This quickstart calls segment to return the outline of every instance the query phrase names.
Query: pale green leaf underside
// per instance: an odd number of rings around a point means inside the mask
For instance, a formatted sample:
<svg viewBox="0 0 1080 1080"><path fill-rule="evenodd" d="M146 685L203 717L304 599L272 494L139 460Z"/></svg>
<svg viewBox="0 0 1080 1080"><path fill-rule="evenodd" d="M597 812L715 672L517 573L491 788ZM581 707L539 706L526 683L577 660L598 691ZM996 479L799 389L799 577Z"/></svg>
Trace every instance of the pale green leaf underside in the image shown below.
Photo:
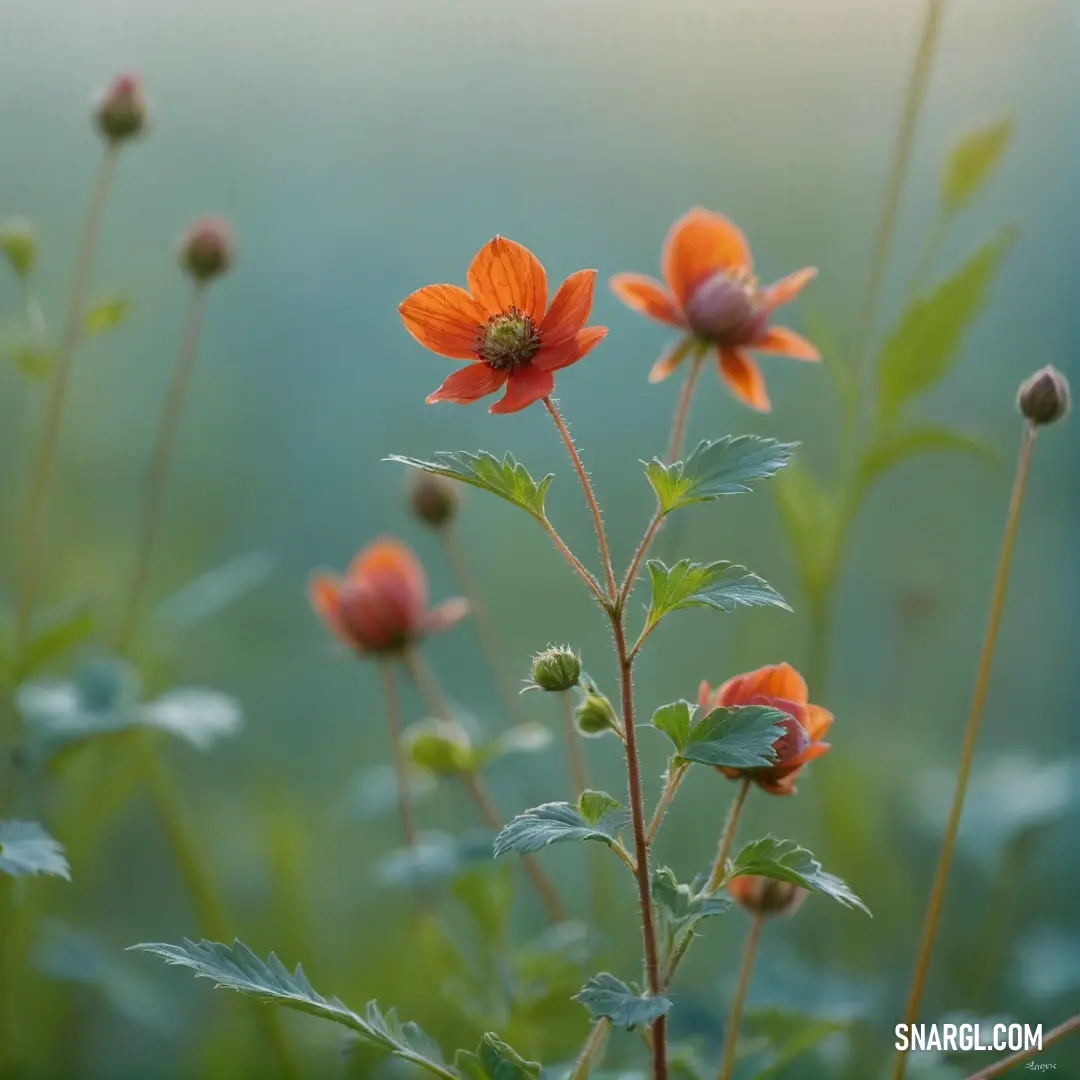
<svg viewBox="0 0 1080 1080"><path fill-rule="evenodd" d="M551 802L532 808L517 816L505 826L495 839L493 851L496 858L511 852L524 855L538 851L554 842L596 840L610 845L615 842L619 831L627 825L630 816L628 811L609 809L596 821L589 821L577 806L565 802Z"/></svg>
<svg viewBox="0 0 1080 1080"><path fill-rule="evenodd" d="M1002 118L963 135L952 149L946 161L942 177L942 202L946 213L954 213L966 207L998 168L1011 139L1015 127L1011 118Z"/></svg>
<svg viewBox="0 0 1080 1080"><path fill-rule="evenodd" d="M181 945L150 943L133 946L134 950L151 953L171 964L189 968L197 976L211 979L217 987L231 989L254 999L279 1005L326 1019L348 1028L364 1043L410 1062L416 1066L443 1078L456 1078L457 1074L447 1065L437 1045L416 1024L399 1022L393 1010L384 1014L373 1000L362 1015L352 1011L336 998L326 999L314 990L300 965L291 973L272 952L264 962L237 939L232 946L205 940L196 943L186 938Z"/></svg>
<svg viewBox="0 0 1080 1080"><path fill-rule="evenodd" d="M62 845L50 836L39 822L11 820L0 822L0 871L12 876L43 874L61 877L70 881L70 868Z"/></svg>
<svg viewBox="0 0 1080 1080"><path fill-rule="evenodd" d="M847 907L859 909L869 914L869 910L841 879L824 871L811 852L792 841L767 836L743 846L728 868L727 880L744 875L763 877L786 882L828 896Z"/></svg>
<svg viewBox="0 0 1080 1080"><path fill-rule="evenodd" d="M649 1025L669 1011L672 1004L669 999L635 994L628 985L609 973L603 972L592 977L580 991L573 996L575 1000L585 1005L594 1019L609 1019L616 1026L628 1030Z"/></svg>
<svg viewBox="0 0 1080 1080"><path fill-rule="evenodd" d="M726 913L732 906L731 900L724 896L706 895L696 891L689 885L678 882L673 872L668 867L658 867L653 872L652 880L662 958L665 963L676 952L687 935L693 933L698 923L707 918Z"/></svg>
<svg viewBox="0 0 1080 1080"><path fill-rule="evenodd" d="M742 566L725 561L703 564L684 559L669 567L659 560L650 560L647 565L651 580L653 596L647 618L651 627L664 616L675 610L692 607L709 607L729 614L740 606L752 607L773 606L791 610L785 601L767 582Z"/></svg>
<svg viewBox="0 0 1080 1080"><path fill-rule="evenodd" d="M545 518L544 499L555 474L548 474L537 483L524 467L508 452L501 461L486 451L473 454L462 451L437 453L435 462L399 455L392 455L386 459L433 474L456 480L486 490L523 509L541 521Z"/></svg>
<svg viewBox="0 0 1080 1080"><path fill-rule="evenodd" d="M796 445L750 435L702 441L685 460L668 465L657 459L645 463L646 474L656 493L663 514L695 503L714 500L721 496L749 492L751 482L771 477L787 464Z"/></svg>

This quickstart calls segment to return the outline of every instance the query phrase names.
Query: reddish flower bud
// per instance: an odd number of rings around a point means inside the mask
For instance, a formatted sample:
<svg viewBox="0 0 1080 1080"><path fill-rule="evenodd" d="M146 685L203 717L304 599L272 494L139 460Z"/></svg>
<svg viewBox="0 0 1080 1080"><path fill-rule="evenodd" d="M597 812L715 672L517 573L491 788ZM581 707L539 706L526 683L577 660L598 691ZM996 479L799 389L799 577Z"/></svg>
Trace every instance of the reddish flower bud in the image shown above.
<svg viewBox="0 0 1080 1080"><path fill-rule="evenodd" d="M1047 425L1062 419L1066 416L1070 408L1070 388L1065 376L1051 365L1047 365L1024 381L1019 389L1017 403L1020 412L1035 425Z"/></svg>
<svg viewBox="0 0 1080 1080"><path fill-rule="evenodd" d="M427 579L422 566L408 547L392 539L380 539L365 548L353 561L343 579L324 573L314 575L309 591L312 605L341 639L361 654L398 652L429 634L448 629L467 614L467 603L461 599L453 599L429 609Z"/></svg>
<svg viewBox="0 0 1080 1080"><path fill-rule="evenodd" d="M760 294L744 280L725 271L720 271L710 276L698 286L686 304L685 315L692 330L702 339L725 345L745 345L755 340L763 333L771 312Z"/></svg>
<svg viewBox="0 0 1080 1080"><path fill-rule="evenodd" d="M231 228L225 220L219 217L209 216L196 221L183 235L180 246L180 262L183 269L198 282L206 282L227 272L235 259L235 244Z"/></svg>
<svg viewBox="0 0 1080 1080"><path fill-rule="evenodd" d="M111 82L97 104L94 115L97 126L102 135L111 142L117 143L139 136L147 125L147 108L142 92L139 77L133 73L126 73L118 76Z"/></svg>
<svg viewBox="0 0 1080 1080"><path fill-rule="evenodd" d="M767 915L793 915L806 899L807 891L793 884L769 878L753 876L740 876L733 879L727 886L727 890L742 907L754 914Z"/></svg>
<svg viewBox="0 0 1080 1080"><path fill-rule="evenodd" d="M459 499L457 487L453 482L435 474L420 472L410 485L409 498L410 506L414 515L423 523L434 529L440 529L452 520L457 510Z"/></svg>

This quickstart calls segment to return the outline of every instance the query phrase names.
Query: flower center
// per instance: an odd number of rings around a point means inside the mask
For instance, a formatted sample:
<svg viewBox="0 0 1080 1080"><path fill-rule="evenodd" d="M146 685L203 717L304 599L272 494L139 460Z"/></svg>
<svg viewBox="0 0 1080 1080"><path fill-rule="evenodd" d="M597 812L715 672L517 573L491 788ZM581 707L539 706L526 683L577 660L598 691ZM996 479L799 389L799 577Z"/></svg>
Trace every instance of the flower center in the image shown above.
<svg viewBox="0 0 1080 1080"><path fill-rule="evenodd" d="M719 271L701 283L686 304L685 313L691 327L697 335L720 346L735 346L749 344L759 336L768 322L769 312L754 281L746 276Z"/></svg>
<svg viewBox="0 0 1080 1080"><path fill-rule="evenodd" d="M530 316L520 313L513 306L508 312L493 316L479 329L477 350L482 359L495 369L515 368L524 365L535 355L540 346L540 335Z"/></svg>

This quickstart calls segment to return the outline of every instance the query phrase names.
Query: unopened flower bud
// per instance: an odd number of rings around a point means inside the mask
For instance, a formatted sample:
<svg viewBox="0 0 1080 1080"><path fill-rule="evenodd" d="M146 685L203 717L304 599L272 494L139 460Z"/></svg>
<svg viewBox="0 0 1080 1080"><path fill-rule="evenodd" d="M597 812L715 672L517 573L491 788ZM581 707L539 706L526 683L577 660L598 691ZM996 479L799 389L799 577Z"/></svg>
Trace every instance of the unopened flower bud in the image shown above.
<svg viewBox="0 0 1080 1080"><path fill-rule="evenodd" d="M441 528L450 522L456 513L459 501L458 489L454 483L438 475L420 472L411 484L409 495L410 506L414 515L423 523L436 530Z"/></svg>
<svg viewBox="0 0 1080 1080"><path fill-rule="evenodd" d="M783 734L774 741L772 745L775 755L775 766L785 765L803 753L809 746L811 741L806 731L802 725L795 717L787 716L776 725L783 728Z"/></svg>
<svg viewBox="0 0 1080 1080"><path fill-rule="evenodd" d="M97 126L102 135L112 143L118 143L138 136L145 129L147 122L147 109L138 76L133 73L127 73L116 77L109 85L99 101L94 113Z"/></svg>
<svg viewBox="0 0 1080 1080"><path fill-rule="evenodd" d="M603 695L597 692L589 692L575 710L575 720L579 733L587 737L597 737L611 730L618 731L618 721L610 701Z"/></svg>
<svg viewBox="0 0 1080 1080"><path fill-rule="evenodd" d="M551 646L534 656L532 664L532 686L544 691L555 692L566 691L578 685L581 674L581 659L568 647Z"/></svg>
<svg viewBox="0 0 1080 1080"><path fill-rule="evenodd" d="M180 246L180 260L182 268L197 282L206 282L227 272L235 259L235 244L231 228L223 218L210 216L198 220L184 233Z"/></svg>
<svg viewBox="0 0 1080 1080"><path fill-rule="evenodd" d="M405 731L403 739L406 752L411 761L422 768L439 775L454 775L471 771L475 764L471 741L465 729L458 722L436 719L413 724Z"/></svg>
<svg viewBox="0 0 1080 1080"><path fill-rule="evenodd" d="M1047 365L1024 381L1019 388L1017 403L1020 412L1035 425L1045 425L1054 423L1066 417L1070 407L1070 390L1068 382L1063 374L1051 365Z"/></svg>
<svg viewBox="0 0 1080 1080"><path fill-rule="evenodd" d="M808 895L805 890L791 883L764 877L743 875L735 878L727 885L727 890L740 905L754 914L767 915L790 915L797 911Z"/></svg>
<svg viewBox="0 0 1080 1080"><path fill-rule="evenodd" d="M37 240L31 224L26 219L16 218L0 222L0 248L18 277L25 280L32 273L37 255Z"/></svg>

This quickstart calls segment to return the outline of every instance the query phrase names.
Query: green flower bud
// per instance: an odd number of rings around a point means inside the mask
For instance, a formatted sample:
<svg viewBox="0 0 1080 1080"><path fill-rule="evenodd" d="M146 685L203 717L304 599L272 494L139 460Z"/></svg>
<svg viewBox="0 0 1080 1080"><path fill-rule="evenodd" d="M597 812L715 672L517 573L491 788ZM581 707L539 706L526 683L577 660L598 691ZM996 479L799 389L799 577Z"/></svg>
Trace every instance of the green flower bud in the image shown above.
<svg viewBox="0 0 1080 1080"><path fill-rule="evenodd" d="M413 763L437 775L453 775L472 771L475 761L471 740L463 727L458 722L433 719L411 725L405 732L403 737L406 754Z"/></svg>
<svg viewBox="0 0 1080 1080"><path fill-rule="evenodd" d="M144 131L147 123L147 109L138 75L130 72L116 77L110 84L98 102L95 112L95 122L101 134L110 142L116 144L138 136Z"/></svg>
<svg viewBox="0 0 1080 1080"><path fill-rule="evenodd" d="M235 260L235 242L231 228L224 219L214 216L207 216L197 221L186 230L180 242L180 265L197 282L206 282L227 272Z"/></svg>
<svg viewBox="0 0 1080 1080"><path fill-rule="evenodd" d="M544 691L555 692L567 691L579 684L581 673L581 660L569 647L550 646L532 658L532 686Z"/></svg>
<svg viewBox="0 0 1080 1080"><path fill-rule="evenodd" d="M1017 403L1020 412L1035 425L1047 425L1062 419L1067 415L1070 407L1070 388L1065 376L1050 364L1023 381L1019 389Z"/></svg>
<svg viewBox="0 0 1080 1080"><path fill-rule="evenodd" d="M589 692L575 710L575 720L580 734L587 737L598 737L609 731L616 731L620 728L611 702L603 695L597 692Z"/></svg>
<svg viewBox="0 0 1080 1080"><path fill-rule="evenodd" d="M30 223L26 219L16 218L0 222L0 248L18 277L24 280L28 278L32 272L36 261L37 251L36 236Z"/></svg>

